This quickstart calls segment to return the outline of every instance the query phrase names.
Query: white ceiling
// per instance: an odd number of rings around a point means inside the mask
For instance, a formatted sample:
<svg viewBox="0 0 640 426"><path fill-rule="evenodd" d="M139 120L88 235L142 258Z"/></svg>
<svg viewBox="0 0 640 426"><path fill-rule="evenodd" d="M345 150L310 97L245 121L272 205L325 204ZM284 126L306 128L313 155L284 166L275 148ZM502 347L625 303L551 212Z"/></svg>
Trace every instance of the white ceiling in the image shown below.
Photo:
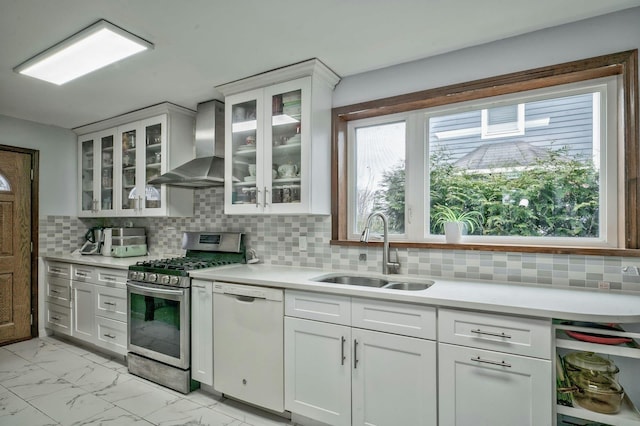
<svg viewBox="0 0 640 426"><path fill-rule="evenodd" d="M342 77L422 58L640 5L639 0L359 0L5 0L0 1L0 114L67 128L80 126L164 101L195 109L198 102L221 97L214 86L307 59L317 57ZM61 86L57 86L14 73L12 69L23 61L100 19L105 19L153 43L154 50L137 55Z"/></svg>

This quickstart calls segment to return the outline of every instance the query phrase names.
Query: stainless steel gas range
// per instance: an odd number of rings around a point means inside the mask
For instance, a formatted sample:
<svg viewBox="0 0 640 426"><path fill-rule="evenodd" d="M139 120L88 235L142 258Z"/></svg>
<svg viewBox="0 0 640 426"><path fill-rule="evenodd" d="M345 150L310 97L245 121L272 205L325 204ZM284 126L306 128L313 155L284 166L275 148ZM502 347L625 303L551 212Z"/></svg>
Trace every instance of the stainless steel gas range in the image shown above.
<svg viewBox="0 0 640 426"><path fill-rule="evenodd" d="M184 257L139 262L129 267L127 286L128 344L128 370L132 373L183 393L188 393L192 388L190 369L190 295L191 279L188 271L238 263L245 263L246 259L243 235L239 233L215 232L187 232L183 234L182 248L187 250Z"/></svg>

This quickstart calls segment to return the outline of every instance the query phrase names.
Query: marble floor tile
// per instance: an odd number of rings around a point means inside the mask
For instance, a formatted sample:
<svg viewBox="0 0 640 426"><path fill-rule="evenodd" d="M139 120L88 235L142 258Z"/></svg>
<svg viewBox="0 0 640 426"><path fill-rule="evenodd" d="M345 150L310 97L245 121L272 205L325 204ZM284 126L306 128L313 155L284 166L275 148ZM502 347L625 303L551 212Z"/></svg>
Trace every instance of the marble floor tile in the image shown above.
<svg viewBox="0 0 640 426"><path fill-rule="evenodd" d="M293 425L287 420L223 397L198 390L184 395L128 373L126 366L118 359L102 353L95 353L88 349L74 346L73 342L52 337L45 337L0 347L0 426L86 425L127 426L203 425L222 426L276 426Z"/></svg>
<svg viewBox="0 0 640 426"><path fill-rule="evenodd" d="M49 395L63 390L72 387L72 384L49 372L35 366L35 368L19 376L2 381L3 386L23 399L27 401L36 398Z"/></svg>
<svg viewBox="0 0 640 426"><path fill-rule="evenodd" d="M153 424L141 418L118 407L114 407L106 411L72 424L71 426L94 426L92 425L101 426L152 426Z"/></svg>
<svg viewBox="0 0 640 426"><path fill-rule="evenodd" d="M98 415L103 414L114 407L114 405L78 387L70 387L50 394L31 399L29 403L36 408L55 420L64 425L70 425Z"/></svg>
<svg viewBox="0 0 640 426"><path fill-rule="evenodd" d="M11 392L6 390L0 390L0 425L7 426L34 426L57 425L58 423L35 408Z"/></svg>
<svg viewBox="0 0 640 426"><path fill-rule="evenodd" d="M238 420L222 413L199 405L185 399L182 399L167 405L161 409L146 416L146 419L159 426L181 425L190 424L201 426L227 426L234 423Z"/></svg>
<svg viewBox="0 0 640 426"><path fill-rule="evenodd" d="M95 393L95 395L107 401L111 402L115 405L141 417L146 418L146 416L182 399L143 381L135 378L133 379L104 390Z"/></svg>
<svg viewBox="0 0 640 426"><path fill-rule="evenodd" d="M100 364L92 364L83 365L74 370L60 374L60 377L81 388L91 392L99 392L116 386L120 383L122 383L132 379L131 375L110 369Z"/></svg>

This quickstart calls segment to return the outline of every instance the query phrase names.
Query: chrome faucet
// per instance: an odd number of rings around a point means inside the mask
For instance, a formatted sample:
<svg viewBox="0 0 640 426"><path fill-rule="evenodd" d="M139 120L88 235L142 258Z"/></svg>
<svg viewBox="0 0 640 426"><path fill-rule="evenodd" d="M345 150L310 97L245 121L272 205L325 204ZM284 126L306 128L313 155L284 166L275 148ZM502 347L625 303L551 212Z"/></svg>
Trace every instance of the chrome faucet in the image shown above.
<svg viewBox="0 0 640 426"><path fill-rule="evenodd" d="M388 221L386 216L381 212L373 212L368 217L363 231L360 238L360 242L364 243L368 243L371 223L374 217L380 217L383 223L383 251L382 274L399 273L400 264L398 258L398 253L396 248L396 262L391 262L388 237Z"/></svg>

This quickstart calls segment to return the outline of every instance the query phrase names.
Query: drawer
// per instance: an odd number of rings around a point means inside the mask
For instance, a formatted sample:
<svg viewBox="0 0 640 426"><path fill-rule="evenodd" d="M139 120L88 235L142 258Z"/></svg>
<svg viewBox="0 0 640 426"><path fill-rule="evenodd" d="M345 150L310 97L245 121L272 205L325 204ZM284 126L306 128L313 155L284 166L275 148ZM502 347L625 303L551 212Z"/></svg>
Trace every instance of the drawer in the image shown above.
<svg viewBox="0 0 640 426"><path fill-rule="evenodd" d="M351 325L351 298L349 297L307 292L291 290L285 291L285 315L288 316L309 319L343 325Z"/></svg>
<svg viewBox="0 0 640 426"><path fill-rule="evenodd" d="M88 266L82 265L73 264L71 270L71 279L75 281L86 282L95 282L97 274L96 268Z"/></svg>
<svg viewBox="0 0 640 426"><path fill-rule="evenodd" d="M427 339L436 340L436 311L434 307L414 305L402 303L352 298L352 327L355 327Z"/></svg>
<svg viewBox="0 0 640 426"><path fill-rule="evenodd" d="M102 285L121 288L126 289L127 274L127 270L123 270L106 268L97 268L96 272L97 278L97 283Z"/></svg>
<svg viewBox="0 0 640 426"><path fill-rule="evenodd" d="M102 286L96 286L95 299L96 315L119 321L126 322L127 320L127 293L125 289Z"/></svg>
<svg viewBox="0 0 640 426"><path fill-rule="evenodd" d="M123 322L101 317L96 317L97 335L96 345L112 351L121 355L125 355L127 351L127 325Z"/></svg>
<svg viewBox="0 0 640 426"><path fill-rule="evenodd" d="M51 303L67 307L71 307L71 290L70 281L68 278L46 277L46 291L47 301Z"/></svg>
<svg viewBox="0 0 640 426"><path fill-rule="evenodd" d="M46 327L63 334L68 335L72 335L71 328L71 308L49 303L45 303L45 317Z"/></svg>
<svg viewBox="0 0 640 426"><path fill-rule="evenodd" d="M59 262L52 261L47 261L46 271L48 275L53 276L69 279L70 275L71 264Z"/></svg>
<svg viewBox="0 0 640 426"><path fill-rule="evenodd" d="M454 344L546 359L551 359L551 320L545 320L493 314L442 309L438 309L438 331L439 341Z"/></svg>

